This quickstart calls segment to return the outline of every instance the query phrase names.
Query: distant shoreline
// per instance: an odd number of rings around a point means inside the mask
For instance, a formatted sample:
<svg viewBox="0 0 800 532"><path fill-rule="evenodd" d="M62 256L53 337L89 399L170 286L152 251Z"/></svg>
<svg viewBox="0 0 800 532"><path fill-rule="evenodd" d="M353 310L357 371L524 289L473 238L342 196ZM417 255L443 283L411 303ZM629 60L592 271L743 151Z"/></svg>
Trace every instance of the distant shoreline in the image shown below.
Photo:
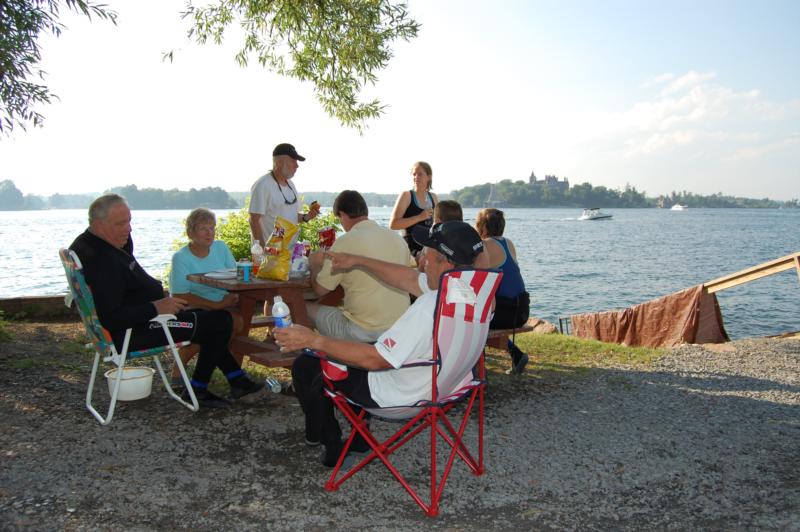
<svg viewBox="0 0 800 532"><path fill-rule="evenodd" d="M796 207L750 206L699 206L690 208L694 210L704 209L725 210L735 209L762 210L783 210L800 209L800 205ZM565 205L539 206L532 207L526 206L493 205L494 208L503 209L583 209L583 206ZM67 211L86 210L88 205L84 207L56 208L22 209L0 209L0 212L34 212L57 211ZM178 211L182 210L189 211L193 208L159 207L152 207L148 208L132 207L131 211ZM603 209L647 210L651 209L669 211L671 208L651 206L627 207L601 207ZM230 207L202 206L212 210L223 210L238 211L244 207ZM394 205L382 204L368 204L368 208L390 208ZM328 204L320 202L321 206L328 209L332 208L332 202ZM468 206L464 209L479 209L484 207L470 207Z"/></svg>

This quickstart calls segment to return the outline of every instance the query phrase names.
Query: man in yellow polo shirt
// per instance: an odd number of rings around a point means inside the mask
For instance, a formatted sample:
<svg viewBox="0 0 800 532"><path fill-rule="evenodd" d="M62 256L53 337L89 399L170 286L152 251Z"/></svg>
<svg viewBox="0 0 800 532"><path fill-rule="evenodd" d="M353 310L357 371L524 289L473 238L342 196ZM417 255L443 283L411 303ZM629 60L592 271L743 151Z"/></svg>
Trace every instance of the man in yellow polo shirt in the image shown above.
<svg viewBox="0 0 800 532"><path fill-rule="evenodd" d="M310 318L320 333L336 338L362 342L373 342L401 316L409 306L409 293L388 286L365 271L357 270L342 272L332 272L330 259L325 259L323 252L310 255L311 286L320 297L342 285L345 294L341 308L311 303L307 305ZM368 218L368 208L364 199L358 191L344 190L336 198L333 209L346 233L336 240L330 251L354 254L402 265L413 263L405 242L397 233L381 226Z"/></svg>

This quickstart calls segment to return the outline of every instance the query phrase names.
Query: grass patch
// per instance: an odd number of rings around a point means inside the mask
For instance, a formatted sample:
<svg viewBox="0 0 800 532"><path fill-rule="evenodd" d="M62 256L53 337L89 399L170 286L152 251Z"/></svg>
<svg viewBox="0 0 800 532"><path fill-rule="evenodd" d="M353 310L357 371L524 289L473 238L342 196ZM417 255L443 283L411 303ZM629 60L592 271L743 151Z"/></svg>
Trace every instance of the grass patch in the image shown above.
<svg viewBox="0 0 800 532"><path fill-rule="evenodd" d="M77 371L85 371L90 367L87 365L82 365L65 362L61 360L40 358L19 358L10 360L7 364L8 369L23 370L28 370L40 368L51 368L60 370Z"/></svg>
<svg viewBox="0 0 800 532"><path fill-rule="evenodd" d="M81 355L94 355L94 350L86 347L88 339L84 338L83 340L66 340L59 342L57 346L60 352L64 354Z"/></svg>
<svg viewBox="0 0 800 532"><path fill-rule="evenodd" d="M0 310L0 342L9 341L14 337L8 329L8 324L5 319L4 311Z"/></svg>
<svg viewBox="0 0 800 532"><path fill-rule="evenodd" d="M647 365L664 353L662 349L639 347L631 347L615 344L583 339L561 334L542 334L525 333L516 337L515 342L519 348L530 356L527 373L546 371L579 377L588 373L594 368L624 365L631 366ZM510 358L505 350L490 349L486 352L490 355L486 362L490 369L503 371L510 366Z"/></svg>

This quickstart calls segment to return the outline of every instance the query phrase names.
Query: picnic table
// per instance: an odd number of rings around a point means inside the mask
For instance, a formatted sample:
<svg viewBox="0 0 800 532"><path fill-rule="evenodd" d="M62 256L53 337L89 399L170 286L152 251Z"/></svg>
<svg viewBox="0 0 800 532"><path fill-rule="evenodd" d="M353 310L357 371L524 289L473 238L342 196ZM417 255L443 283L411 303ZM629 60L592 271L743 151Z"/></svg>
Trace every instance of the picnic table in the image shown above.
<svg viewBox="0 0 800 532"><path fill-rule="evenodd" d="M269 317L253 319L257 303L265 301L271 302L276 295L280 295L289 308L294 323L311 327L305 304L305 294L311 290L310 278L305 277L283 281L277 281L254 278L246 282L238 279L223 279L210 277L205 274L189 274L188 280L239 294L238 308L243 320L243 328L239 336L233 338L230 345L232 353L240 362L245 355L253 361L271 367L289 367L300 352L282 353L274 342L267 340L260 341L249 337L251 328L261 326L270 321Z"/></svg>

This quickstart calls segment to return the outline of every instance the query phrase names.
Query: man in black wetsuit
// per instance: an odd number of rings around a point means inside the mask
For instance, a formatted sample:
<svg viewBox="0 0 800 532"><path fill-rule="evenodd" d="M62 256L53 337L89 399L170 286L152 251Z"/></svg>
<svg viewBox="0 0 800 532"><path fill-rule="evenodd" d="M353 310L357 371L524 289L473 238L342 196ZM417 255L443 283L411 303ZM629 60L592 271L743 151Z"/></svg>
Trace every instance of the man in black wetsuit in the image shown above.
<svg viewBox="0 0 800 532"><path fill-rule="evenodd" d="M226 311L185 310L186 300L165 296L162 284L144 271L133 256L133 243L131 237L131 213L123 197L115 194L108 194L96 199L89 208L89 228L74 240L70 247L79 257L87 283L91 289L99 320L111 335L117 349L121 350L126 330L132 328L129 352L168 344L161 325L148 320L160 314L175 314L177 319L167 323L175 342L188 340L201 346L191 384L200 405L206 407L219 407L229 405L228 401L215 395L208 390L208 384L215 367L219 368L229 381L231 398L237 399L259 390L261 386L252 380L241 368L228 349L232 328L232 316Z"/></svg>

